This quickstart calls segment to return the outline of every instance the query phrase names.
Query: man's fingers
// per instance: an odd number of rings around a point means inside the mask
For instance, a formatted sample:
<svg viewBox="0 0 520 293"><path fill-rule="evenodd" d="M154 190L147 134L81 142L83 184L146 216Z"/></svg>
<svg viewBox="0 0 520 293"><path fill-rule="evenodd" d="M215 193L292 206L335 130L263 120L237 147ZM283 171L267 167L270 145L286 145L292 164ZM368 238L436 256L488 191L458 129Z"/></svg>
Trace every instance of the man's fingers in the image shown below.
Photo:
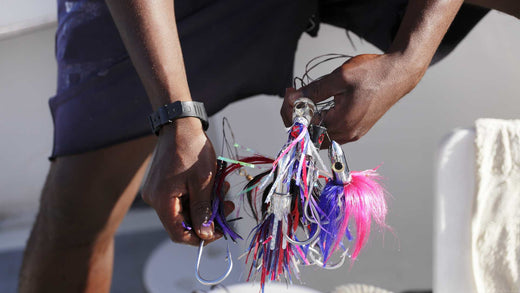
<svg viewBox="0 0 520 293"><path fill-rule="evenodd" d="M224 181L224 185L222 190L223 192L222 194L225 196L229 192L230 188L230 183L228 181Z"/></svg>
<svg viewBox="0 0 520 293"><path fill-rule="evenodd" d="M232 213L235 208L235 206L233 202L231 201L224 201L224 213L226 217L230 214Z"/></svg>
<svg viewBox="0 0 520 293"><path fill-rule="evenodd" d="M224 213L226 217L235 209L234 203L231 201L225 201L223 202L224 208ZM230 189L230 183L227 181L224 182L223 193L224 197L226 196Z"/></svg>
<svg viewBox="0 0 520 293"><path fill-rule="evenodd" d="M344 93L347 89L348 85L354 83L356 74L364 73L356 70L359 66L379 57L379 54L362 54L349 59L341 66L336 69L331 73L322 77L299 89L302 95L311 99L316 103L324 100L330 97Z"/></svg>
<svg viewBox="0 0 520 293"><path fill-rule="evenodd" d="M212 213L212 208L211 203L213 184L213 173L209 173L206 178L199 180L196 179L189 183L189 198L190 214L194 231L202 240L211 240L214 236L214 223L210 220Z"/></svg>
<svg viewBox="0 0 520 293"><path fill-rule="evenodd" d="M280 112L283 121L285 126L287 127L291 126L292 122L292 111L294 104L295 101L302 96L300 91L299 93L295 88L287 88L286 91L284 99Z"/></svg>
<svg viewBox="0 0 520 293"><path fill-rule="evenodd" d="M299 91L293 88L286 88L285 97L284 101L286 101L288 106L292 108L294 106L294 102L299 98L302 97L302 93Z"/></svg>
<svg viewBox="0 0 520 293"><path fill-rule="evenodd" d="M297 90L290 88L287 89L282 107L280 112L285 126L288 127L292 124L292 115L294 103L298 98L304 97L309 98L316 103L327 99L332 96L345 92L345 82L342 75L342 70L341 67L329 74L304 86Z"/></svg>
<svg viewBox="0 0 520 293"><path fill-rule="evenodd" d="M359 127L357 121L361 121L366 114L366 111L354 111L354 104L350 102L353 100L349 94L342 94L344 95L335 96L336 105L325 113L324 124L327 129L328 135L330 138L341 144L358 140L364 133ZM321 147L327 147L326 142Z"/></svg>
<svg viewBox="0 0 520 293"><path fill-rule="evenodd" d="M312 100L316 103L325 100L330 97L345 92L345 82L342 75L341 67L331 73L320 78L301 88L297 91L300 96L306 97ZM293 95L296 96L296 94Z"/></svg>
<svg viewBox="0 0 520 293"><path fill-rule="evenodd" d="M182 203L181 198L177 197L173 197L171 198L165 198L160 202L158 207L156 207L156 211L171 239L175 242L188 244L196 246L200 243L200 238L194 233L193 229L189 230L188 225L184 216L184 212Z"/></svg>

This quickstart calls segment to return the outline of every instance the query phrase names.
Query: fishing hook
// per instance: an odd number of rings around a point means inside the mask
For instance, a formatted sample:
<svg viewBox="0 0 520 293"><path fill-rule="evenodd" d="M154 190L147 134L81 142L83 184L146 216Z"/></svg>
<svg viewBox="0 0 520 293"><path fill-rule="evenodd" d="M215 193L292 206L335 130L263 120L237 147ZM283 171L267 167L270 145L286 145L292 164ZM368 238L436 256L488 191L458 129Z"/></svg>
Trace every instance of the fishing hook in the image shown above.
<svg viewBox="0 0 520 293"><path fill-rule="evenodd" d="M315 206L309 204L310 200L310 195L306 200L305 198L303 210L306 220L312 223L320 225L322 224L326 224L329 222L322 222L318 217L317 219L315 215L319 215L318 211L317 211ZM309 215L309 208L311 211L312 215Z"/></svg>
<svg viewBox="0 0 520 293"><path fill-rule="evenodd" d="M286 240L290 243L296 245L304 246L312 243L318 238L321 231L321 227L317 226L317 228L315 232L312 236L305 240L301 241L292 239L292 238L287 235L285 231L282 233L285 240Z"/></svg>
<svg viewBox="0 0 520 293"><path fill-rule="evenodd" d="M334 270L339 268L344 264L346 257L348 253L348 249L347 249L340 255L340 259L337 263L329 265L324 265L324 263L320 260L315 257L315 254L319 254L319 252L313 247L309 247L309 253L310 251L308 258L312 259L313 264L317 265L325 269L330 270Z"/></svg>
<svg viewBox="0 0 520 293"><path fill-rule="evenodd" d="M209 286L216 285L222 282L228 277L232 270L233 266L233 262L232 257L229 250L229 245L227 245L227 252L226 261L229 263L226 272L221 276L216 279L212 280L208 280L203 278L200 274L199 270L200 262L202 257L202 253L204 248L204 240L201 240L198 251L198 255L196 263L196 274L195 274L197 279L201 284Z"/></svg>
<svg viewBox="0 0 520 293"><path fill-rule="evenodd" d="M303 209L306 220L314 224L321 225L327 224L331 221L330 220L324 219L316 220L316 219L313 215L309 215L309 210L311 210L312 214L318 214L318 211L317 211L315 206L309 204L309 200L307 198L304 203L304 207ZM342 217L341 215L338 215L336 219L335 218L336 221ZM341 201L340 203L339 201L338 205L342 205Z"/></svg>

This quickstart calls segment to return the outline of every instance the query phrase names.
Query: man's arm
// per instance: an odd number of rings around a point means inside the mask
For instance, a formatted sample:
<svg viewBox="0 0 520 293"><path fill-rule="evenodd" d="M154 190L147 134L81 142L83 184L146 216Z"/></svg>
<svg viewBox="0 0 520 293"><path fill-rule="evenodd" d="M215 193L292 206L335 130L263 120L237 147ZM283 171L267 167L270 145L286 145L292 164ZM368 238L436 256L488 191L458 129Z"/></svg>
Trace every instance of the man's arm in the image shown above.
<svg viewBox="0 0 520 293"><path fill-rule="evenodd" d="M357 140L362 136L398 101L415 87L425 73L438 46L462 4L463 0L410 0L404 17L397 34L388 52L380 55L374 54L360 55L352 58L328 75L297 90L289 89L285 97L281 112L285 124L289 126L294 101L301 96L309 97L316 102L326 99L331 96L335 96L335 107L328 112L325 121L330 137L341 143Z"/></svg>
<svg viewBox="0 0 520 293"><path fill-rule="evenodd" d="M107 4L128 52L148 95L154 109L174 101L190 101L191 97L186 77L182 53L177 32L173 0L161 0L153 1L139 0L106 0Z"/></svg>
<svg viewBox="0 0 520 293"><path fill-rule="evenodd" d="M214 234L214 225L203 225L211 217L211 193L216 166L215 153L211 143L204 133L200 120L196 118L190 117L177 120L161 129L150 171L143 188L143 199L155 209L172 240L197 245L201 239L212 241L221 236ZM181 49L177 32L173 0L106 0L110 11L133 63L145 88L154 109L174 101L190 101L191 97L186 77ZM185 221L193 225L193 231L188 231L182 226Z"/></svg>
<svg viewBox="0 0 520 293"><path fill-rule="evenodd" d="M438 47L460 8L463 2L462 0L410 0L407 9L400 26L397 34L387 54L394 54L399 55L408 68L412 68L412 75L416 75L416 80L415 84L417 84L424 74L428 67Z"/></svg>

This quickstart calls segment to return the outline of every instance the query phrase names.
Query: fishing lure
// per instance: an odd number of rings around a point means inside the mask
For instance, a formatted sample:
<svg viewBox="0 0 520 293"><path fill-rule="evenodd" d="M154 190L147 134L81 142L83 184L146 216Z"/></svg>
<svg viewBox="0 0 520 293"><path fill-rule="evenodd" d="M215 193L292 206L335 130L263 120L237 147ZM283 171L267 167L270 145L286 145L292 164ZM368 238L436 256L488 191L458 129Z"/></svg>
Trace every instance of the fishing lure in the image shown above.
<svg viewBox="0 0 520 293"><path fill-rule="evenodd" d="M274 160L258 155L253 156L239 160L237 148L241 146L235 142L233 132L229 123L228 119L224 117L222 122L223 134L223 141L222 152L226 146L227 153L233 158L227 158L220 155L217 160L217 170L212 192L212 214L209 220L209 223L215 222L215 229L223 233L225 239L229 238L234 242L242 238L231 226L230 222L241 219L238 215L233 219L227 220L224 210L224 199L225 201L224 187L227 177L232 173L237 171L248 178L247 172L242 172L244 167L254 168L256 164L270 164ZM209 280L202 277L199 270L204 246L204 240L200 242L196 264L196 270L195 275L198 281L203 284L209 286L218 284L224 281L229 275L233 267L233 261L228 245L227 250L226 261L228 264L227 268L222 275L215 279ZM233 141L234 151L229 142L226 133L226 125ZM189 230L191 227L183 222L184 227Z"/></svg>
<svg viewBox="0 0 520 293"><path fill-rule="evenodd" d="M261 287L263 291L266 280L279 280L283 278L290 283L292 274L299 278L299 265L309 263L301 246L314 242L319 235L319 230L305 240L297 239L296 230L300 227L304 228L311 224L300 213L304 205L317 206L317 203L313 196L318 175L318 171L315 165L317 161L321 161L316 147L311 139L308 128L316 110L314 103L310 99L303 98L296 100L293 112L293 124L289 131L288 140L273 163L271 171L260 175L251 181L260 183L255 190L255 194L259 192L263 194L262 209L255 209L251 199L251 191L247 196L255 216L262 212L259 223L253 230L251 240L247 254L246 262L253 258L247 280L259 273ZM314 217L319 220L320 216L315 213ZM310 209L316 212L316 207Z"/></svg>
<svg viewBox="0 0 520 293"><path fill-rule="evenodd" d="M387 206L384 189L378 182L382 177L376 172L377 168L359 172L349 170L345 156L338 142L332 141L329 151L329 156L331 161L333 177L329 179L320 196L319 207L325 216L321 221L322 227L318 244L323 256L323 266L327 266L330 256L340 248L346 251L341 242L344 237L354 242L351 258L352 262L356 259L369 238L372 219L381 227L387 227L385 220L387 212ZM350 219L355 223L355 238L349 228ZM313 229L318 226L314 224Z"/></svg>
<svg viewBox="0 0 520 293"><path fill-rule="evenodd" d="M232 159L226 158L220 156L217 162L217 171L213 188L212 215L208 223L215 222L215 230L221 231L226 239L230 238L234 242L243 238L231 227L230 222L240 219L238 218L227 220L224 211L224 198L225 194L223 193L225 180L228 175L241 168L244 166L253 167L257 164L267 164L272 163L273 160L262 156L253 156L241 159L240 161ZM202 254L204 247L204 242L203 239L200 243L196 263L196 278L201 283L209 286L218 284L224 281L229 275L233 267L232 257L229 251L229 245L227 248L227 253L226 260L228 263L228 267L221 276L215 279L211 280L206 279L201 276L199 271ZM184 227L189 230L191 227L183 222ZM231 163L228 167L227 162Z"/></svg>
<svg viewBox="0 0 520 293"><path fill-rule="evenodd" d="M329 151L332 173L329 174L318 152L325 137L327 129L322 125L327 111L334 106L334 99L330 98L316 104L306 98L300 98L295 102L293 110L293 123L288 132L288 139L274 160L264 157L245 147L245 151L254 152L254 156L238 158L238 150L241 146L236 143L228 120L223 118L223 150L226 149L230 158L220 157L219 170L215 183L212 220L216 223L215 227L222 231L226 238L230 238L234 241L242 238L233 231L223 212L223 196L220 192L227 176L235 172L247 179L247 184L239 194L243 201L247 200L253 216L257 221L248 238L250 242L245 254L247 263L251 263L246 281L259 280L263 293L266 281L284 280L291 284L293 276L299 279L299 266L304 265L317 265L326 269L334 269L342 266L347 256L351 257L352 265L369 238L372 220L381 227L386 227L385 220L387 209L384 189L379 183L380 177L377 173L377 168L359 172L349 170L341 146L332 140ZM327 54L313 59L307 64L303 78L295 78L294 83L300 82L302 86L314 80L308 73L324 62L351 57L343 54ZM254 168L258 164L271 164L270 170L252 176L244 168ZM331 256L340 252L340 262L332 263ZM344 237L353 244L347 248L343 243ZM231 144L226 135L226 125L230 132ZM229 270L217 281L222 281L228 274ZM349 227L349 223L353 223L354 228ZM326 180L324 187L321 178ZM237 217L240 210L240 205L237 210Z"/></svg>

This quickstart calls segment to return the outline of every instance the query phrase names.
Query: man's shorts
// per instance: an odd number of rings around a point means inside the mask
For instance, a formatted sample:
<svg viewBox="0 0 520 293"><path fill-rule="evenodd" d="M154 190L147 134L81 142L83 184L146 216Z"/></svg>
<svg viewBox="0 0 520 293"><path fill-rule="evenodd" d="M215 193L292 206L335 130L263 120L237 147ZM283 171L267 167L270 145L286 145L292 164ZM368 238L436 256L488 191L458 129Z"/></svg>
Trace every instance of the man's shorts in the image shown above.
<svg viewBox="0 0 520 293"><path fill-rule="evenodd" d="M388 48L398 29L406 7L407 0L199 0L175 0L175 6L178 30L192 99L204 102L210 116L232 102L258 94L283 95L286 88L292 85L294 55L300 37L305 31L314 36L318 31L320 22L342 27L358 35L384 51ZM151 134L147 117L153 110L107 8L103 0L87 0L72 1L58 0L58 28L56 34L56 57L58 64L58 80L57 93L49 102L54 122L54 144L51 158L85 152ZM488 11L477 7L465 6L461 10L437 52L434 62L447 55Z"/></svg>

